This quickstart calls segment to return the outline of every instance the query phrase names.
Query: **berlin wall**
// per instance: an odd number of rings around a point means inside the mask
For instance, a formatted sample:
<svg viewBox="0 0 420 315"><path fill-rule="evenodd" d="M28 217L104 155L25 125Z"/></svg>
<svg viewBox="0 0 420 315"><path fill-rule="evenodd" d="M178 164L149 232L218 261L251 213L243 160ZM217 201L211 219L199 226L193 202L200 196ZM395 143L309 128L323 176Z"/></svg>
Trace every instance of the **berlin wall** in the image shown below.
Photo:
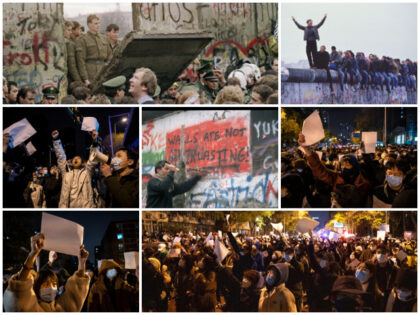
<svg viewBox="0 0 420 315"><path fill-rule="evenodd" d="M41 92L43 88L53 85L59 87L61 95L66 95L67 81L66 75L67 69L67 56L65 44L63 25L63 3L7 3L3 5L3 74L8 81L15 81L19 88L28 84L37 90L37 97L41 97ZM37 103L41 99L36 99Z"/></svg>
<svg viewBox="0 0 420 315"><path fill-rule="evenodd" d="M213 57L216 69L224 69L236 60L242 58L248 58L257 64L263 65L269 58L269 39L278 17L278 3L138 3L133 5L133 24L134 30L147 33L153 32L164 33L170 33L202 31L211 31L216 38L204 50L199 57ZM194 60L182 73L181 78L188 78L194 82L197 78L198 60Z"/></svg>
<svg viewBox="0 0 420 315"><path fill-rule="evenodd" d="M159 161L165 159L181 168L174 178L184 180L193 174L198 167L208 170L208 175L199 181L197 185L183 197L181 204L174 203L174 207L203 208L225 208L278 207L278 110L204 110L177 112L148 122L142 126L142 175L143 207L145 207L148 181L154 174L154 165Z"/></svg>
<svg viewBox="0 0 420 315"><path fill-rule="evenodd" d="M330 88L330 84L327 82L327 75L323 70L282 68L281 99L282 104L417 104L417 91L406 91L405 87L399 86L388 93L385 87L383 91L372 88L367 89L353 88L348 84L345 84L342 92L338 80L338 75L336 71L331 70L331 74L333 82L333 92Z"/></svg>

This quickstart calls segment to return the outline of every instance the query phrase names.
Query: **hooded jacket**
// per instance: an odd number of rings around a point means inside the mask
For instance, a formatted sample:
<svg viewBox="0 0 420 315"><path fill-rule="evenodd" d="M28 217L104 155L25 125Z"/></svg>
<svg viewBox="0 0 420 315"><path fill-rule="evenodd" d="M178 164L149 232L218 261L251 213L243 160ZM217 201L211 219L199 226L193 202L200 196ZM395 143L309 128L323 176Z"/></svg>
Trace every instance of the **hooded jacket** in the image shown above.
<svg viewBox="0 0 420 315"><path fill-rule="evenodd" d="M261 312L297 312L297 310L294 296L290 290L286 288L285 284L288 279L289 272L288 267L285 263L277 263L279 264L272 265L266 270L275 269L278 276L272 290L268 290L267 287L263 288L260 295L258 311Z"/></svg>
<svg viewBox="0 0 420 315"><path fill-rule="evenodd" d="M16 273L9 281L8 287L3 296L3 305L6 312L80 312L88 293L89 288L90 278L87 274L81 277L75 273L66 281L65 289L62 295L58 296L55 300L49 303L38 299L33 289L33 279L31 278L27 280L19 280Z"/></svg>
<svg viewBox="0 0 420 315"><path fill-rule="evenodd" d="M97 281L92 285L88 299L88 312L139 312L139 290L129 284L121 278L121 268L115 261L110 260L103 261L99 270L99 276ZM117 276L111 281L106 278L105 271L114 268L117 270ZM107 282L110 281L111 289L108 289Z"/></svg>
<svg viewBox="0 0 420 315"><path fill-rule="evenodd" d="M92 185L92 178L93 170L96 164L93 160L89 159L86 164L86 168L81 168L77 170L68 168L67 164L66 155L60 140L53 140L53 146L56 154L58 167L59 167L62 177L62 185L59 204L59 208L95 208ZM72 186L77 187L77 191L72 193ZM92 146L91 148L91 153L95 150Z"/></svg>

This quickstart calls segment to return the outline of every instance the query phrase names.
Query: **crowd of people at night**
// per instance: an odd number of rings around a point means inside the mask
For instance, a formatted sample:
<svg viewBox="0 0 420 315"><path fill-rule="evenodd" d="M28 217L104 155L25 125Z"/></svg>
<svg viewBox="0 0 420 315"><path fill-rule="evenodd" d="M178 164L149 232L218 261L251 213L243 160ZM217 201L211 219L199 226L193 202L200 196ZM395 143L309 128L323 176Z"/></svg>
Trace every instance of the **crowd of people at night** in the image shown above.
<svg viewBox="0 0 420 315"><path fill-rule="evenodd" d="M38 259L44 245L44 234L37 234L31 238L31 249L26 260L18 266L7 266L8 270L3 273L3 310L7 312L139 312L139 291L138 270L134 271L125 269L113 259L103 260L100 267L95 267L87 261L89 254L82 244L77 265L75 262L72 270L64 268L60 262L60 254L49 252L49 262L41 266Z"/></svg>
<svg viewBox="0 0 420 315"><path fill-rule="evenodd" d="M64 36L66 41L67 57L67 76L68 86L67 93L60 92L59 86L47 82L42 90L42 95L37 95L37 91L33 86L27 85L22 86L3 77L3 104L35 104L36 99L41 104L214 104L278 104L278 58L274 55L268 59L262 67L247 59L239 60L225 70L216 69L213 58L202 58L197 69L197 79L191 83L189 79L175 80L167 90L161 90L158 79L153 70L145 67L136 69L131 78L120 75L101 83L100 88L93 87L98 75L102 69L108 65L114 55L120 50L121 43L119 39L119 26L115 24L108 25L106 29L106 36L99 32L100 24L100 18L93 13L87 17L88 32L84 32L82 25L76 21L66 21L64 25ZM277 52L277 42L272 35L267 49Z"/></svg>
<svg viewBox="0 0 420 315"><path fill-rule="evenodd" d="M312 232L303 234L270 232L270 235L247 235L239 233L213 233L185 232L172 233L163 232L143 233L142 274L142 311L177 312L327 312L337 311L354 312L358 311L381 312L416 312L417 296L417 254L416 241L385 237L381 239L362 237L341 238L335 241ZM226 256L220 256L220 244L229 250Z"/></svg>
<svg viewBox="0 0 420 315"><path fill-rule="evenodd" d="M138 154L125 147L118 148L114 155L109 154L107 162L100 162L94 157L103 151L102 140L96 131L91 132L92 143L88 160L84 161L81 156L67 157L60 139L60 131L54 130L51 135L52 146L56 156L57 164L43 165L37 165L36 161L27 156L23 162L19 163L13 160L16 149L10 149L9 144L11 137L7 134L3 134L3 206L7 208L107 208L139 208L139 173Z"/></svg>
<svg viewBox="0 0 420 315"><path fill-rule="evenodd" d="M401 145L389 145L376 148L375 153L366 154L361 151L359 146L350 146L332 145L323 147L319 145L312 149L308 147L286 146L282 147L281 170L281 203L283 208L413 208L417 208L417 146ZM299 138L299 145L305 143L302 133ZM322 151L322 157L318 156Z"/></svg>

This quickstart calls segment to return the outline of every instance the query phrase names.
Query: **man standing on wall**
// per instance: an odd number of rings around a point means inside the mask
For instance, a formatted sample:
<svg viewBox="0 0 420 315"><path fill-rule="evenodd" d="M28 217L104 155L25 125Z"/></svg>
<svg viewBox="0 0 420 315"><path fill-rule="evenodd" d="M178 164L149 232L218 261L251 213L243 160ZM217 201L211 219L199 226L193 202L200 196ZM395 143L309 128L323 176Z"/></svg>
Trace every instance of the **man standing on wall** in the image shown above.
<svg viewBox="0 0 420 315"><path fill-rule="evenodd" d="M86 34L81 36L77 43L76 49L77 55L76 55L79 72L85 86L87 87L92 84L97 74L102 68L112 57L112 52L107 39L105 36L99 33L100 21L98 16L92 14L87 17L87 23L89 30Z"/></svg>
<svg viewBox="0 0 420 315"><path fill-rule="evenodd" d="M172 198L177 195L185 193L192 189L197 182L204 176L206 175L206 172L199 168L197 170L197 174L188 180L182 183L174 183L174 175L177 168L164 159L155 164L155 170L156 176L149 180L147 187L147 197L146 208L173 208L172 202Z"/></svg>
<svg viewBox="0 0 420 315"><path fill-rule="evenodd" d="M304 39L306 42L306 52L310 68L315 68L316 61L317 47L317 43L316 41L320 39L319 35L318 30L323 24L327 18L327 14L325 14L324 17L319 24L313 26L313 22L311 18L307 20L307 26L305 27L301 25L296 21L293 16L292 19L299 29L304 30Z"/></svg>

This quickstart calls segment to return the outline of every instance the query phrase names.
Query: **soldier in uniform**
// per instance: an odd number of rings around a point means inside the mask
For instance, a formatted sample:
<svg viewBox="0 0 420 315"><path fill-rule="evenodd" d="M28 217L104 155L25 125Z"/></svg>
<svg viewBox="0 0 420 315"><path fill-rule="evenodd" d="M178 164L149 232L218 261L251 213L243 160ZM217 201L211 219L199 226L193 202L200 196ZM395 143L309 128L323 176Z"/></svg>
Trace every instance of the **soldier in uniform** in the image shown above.
<svg viewBox="0 0 420 315"><path fill-rule="evenodd" d="M86 86L90 86L93 82L97 74L102 68L112 57L112 52L107 39L105 36L99 33L100 21L99 17L95 15L89 15L87 19L87 23L89 31L77 41L76 52L77 65L79 70L80 75L85 85Z"/></svg>
<svg viewBox="0 0 420 315"><path fill-rule="evenodd" d="M103 83L102 84L102 85L105 89L105 94L112 104L115 104L115 101L124 97L125 95L125 89L126 77L122 75L111 79Z"/></svg>
<svg viewBox="0 0 420 315"><path fill-rule="evenodd" d="M76 58L76 42L72 37L74 25L72 21L66 21L65 24L65 40L67 52L67 62L68 73L67 75L69 84L70 83L76 81L82 81L77 67Z"/></svg>
<svg viewBox="0 0 420 315"><path fill-rule="evenodd" d="M111 24L107 26L106 30L106 34L112 53L114 53L117 48L118 48L121 42L122 41L118 40L119 34L119 26L115 24Z"/></svg>
<svg viewBox="0 0 420 315"><path fill-rule="evenodd" d="M42 91L43 97L42 104L58 104L58 99L59 91L57 87L53 86L51 86L44 88Z"/></svg>
<svg viewBox="0 0 420 315"><path fill-rule="evenodd" d="M203 76L202 80L204 84L201 90L201 91L204 95L205 101L205 103L214 103L216 96L220 89L218 77L215 75L214 71L209 71Z"/></svg>

